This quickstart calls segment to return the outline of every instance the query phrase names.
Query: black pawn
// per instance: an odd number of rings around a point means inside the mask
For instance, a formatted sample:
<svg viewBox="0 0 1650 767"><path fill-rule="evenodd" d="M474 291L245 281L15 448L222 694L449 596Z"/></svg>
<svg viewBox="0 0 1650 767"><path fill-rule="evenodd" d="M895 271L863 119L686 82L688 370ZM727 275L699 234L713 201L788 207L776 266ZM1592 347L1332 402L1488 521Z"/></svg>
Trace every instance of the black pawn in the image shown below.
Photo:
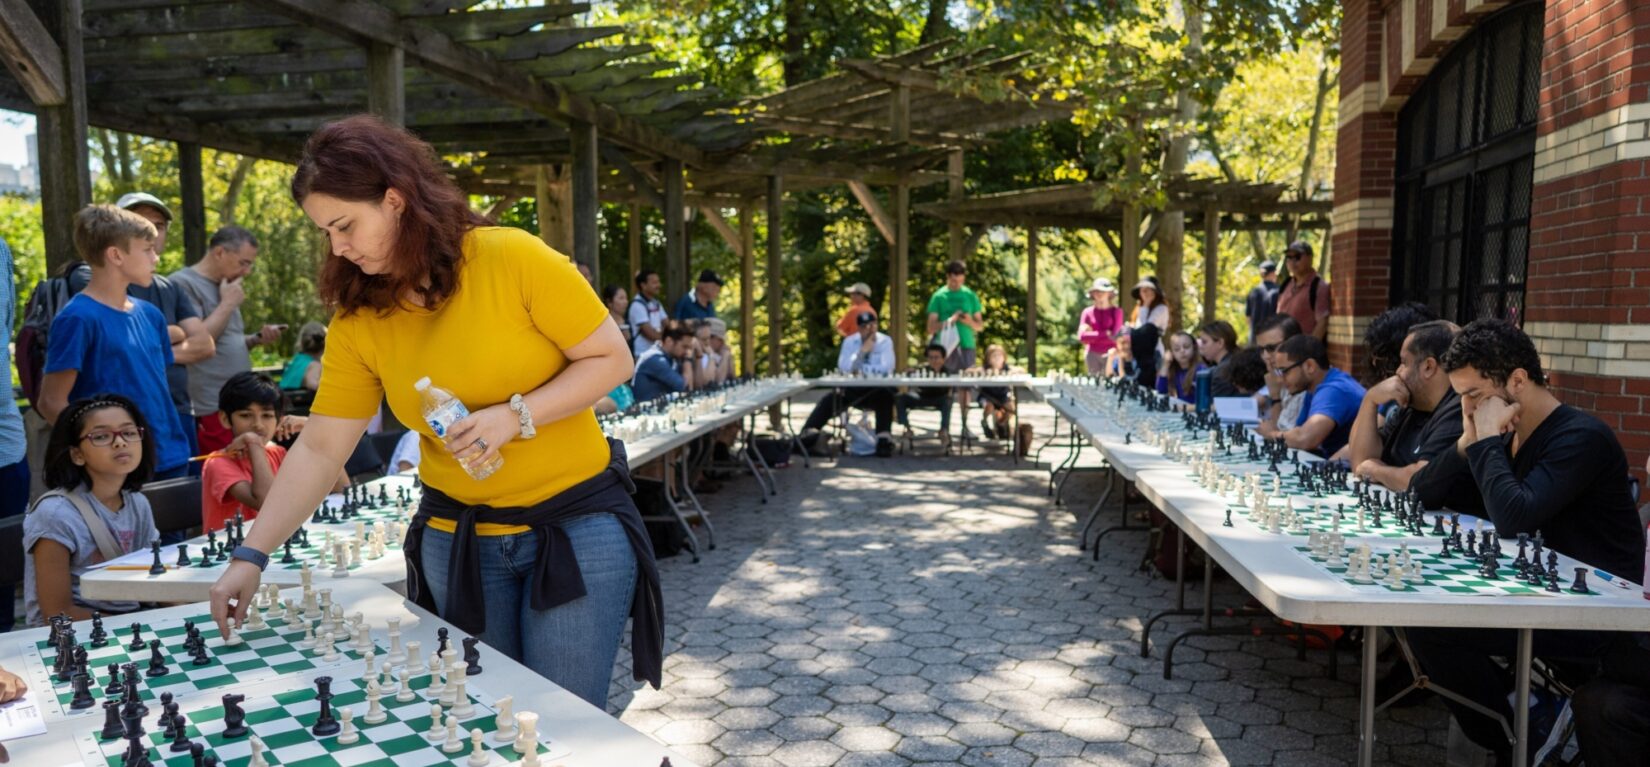
<svg viewBox="0 0 1650 767"><path fill-rule="evenodd" d="M109 681L104 690L105 695L111 696L120 694L123 690L123 686L121 682L120 667L118 663L110 663L107 667Z"/></svg>
<svg viewBox="0 0 1650 767"><path fill-rule="evenodd" d="M480 653L477 647L478 640L474 637L466 637L461 641L463 648L463 659L466 664L466 676L475 676L481 674L483 669L479 663Z"/></svg>
<svg viewBox="0 0 1650 767"><path fill-rule="evenodd" d="M248 732L248 728L244 725L246 714L240 704L245 701L245 696L241 694L227 694L221 697L225 713L224 714L225 729L222 733L224 737L233 738L244 737Z"/></svg>
<svg viewBox="0 0 1650 767"><path fill-rule="evenodd" d="M93 610L92 617L92 628L89 637L92 648L100 648L107 645L107 638L108 634L103 625L101 616L99 612Z"/></svg>
<svg viewBox="0 0 1650 767"><path fill-rule="evenodd" d="M162 703L162 713L158 722L165 725L162 735L163 738L171 739L176 737L176 731L178 724L178 708L177 704L169 700Z"/></svg>
<svg viewBox="0 0 1650 767"><path fill-rule="evenodd" d="M187 720L182 714L174 714L173 721L174 735L169 750L174 753L189 751L194 745L188 736L188 727Z"/></svg>
<svg viewBox="0 0 1650 767"><path fill-rule="evenodd" d="M132 637L131 642L127 648L129 652L141 652L146 648L147 642L141 638L140 634L142 626L139 622L131 624L131 633Z"/></svg>
<svg viewBox="0 0 1650 767"><path fill-rule="evenodd" d="M1547 578L1545 590L1552 593L1561 593L1561 590L1556 572L1549 572Z"/></svg>
<svg viewBox="0 0 1650 767"><path fill-rule="evenodd" d="M1450 540L1448 536L1446 536L1441 539L1442 545L1439 557L1443 559L1451 558L1451 551Z"/></svg>
<svg viewBox="0 0 1650 767"><path fill-rule="evenodd" d="M164 657L161 653L159 639L154 639L149 642L150 654L149 666L144 674L150 678L164 676L169 673Z"/></svg>
<svg viewBox="0 0 1650 767"><path fill-rule="evenodd" d="M192 566L192 561L188 553L188 544L181 543L177 545L178 551L178 556L177 567L182 568Z"/></svg>
<svg viewBox="0 0 1650 767"><path fill-rule="evenodd" d="M188 749L191 757L193 767L203 767L204 761L205 747L200 743L192 743Z"/></svg>
<svg viewBox="0 0 1650 767"><path fill-rule="evenodd" d="M280 561L283 564L295 564L298 560L292 553L292 540L288 539L285 543L283 549L284 553Z"/></svg>
<svg viewBox="0 0 1650 767"><path fill-rule="evenodd" d="M219 759L214 752L213 754L206 754L202 762L202 767L216 767L219 763Z"/></svg>
<svg viewBox="0 0 1650 767"><path fill-rule="evenodd" d="M163 563L161 562L160 543L157 541L151 544L153 559L149 572L152 575L161 575L165 573L166 569Z"/></svg>
<svg viewBox="0 0 1650 767"><path fill-rule="evenodd" d="M73 695L70 706L74 710L89 708L95 705L96 701L92 693L88 674L82 671L74 673L72 677Z"/></svg>
<svg viewBox="0 0 1650 767"><path fill-rule="evenodd" d="M311 729L312 733L318 736L325 736L337 734L341 729L340 723L334 718L330 706L330 700L334 697L330 690L332 679L328 676L323 676L315 679L317 690L316 699L319 703L319 713L316 723Z"/></svg>
<svg viewBox="0 0 1650 767"><path fill-rule="evenodd" d="M210 665L212 660L203 641L195 645L190 651L192 661L191 665L200 666Z"/></svg>
<svg viewBox="0 0 1650 767"><path fill-rule="evenodd" d="M438 642L438 646L435 653L438 657L450 647L449 633L448 629L444 627L440 627L437 632Z"/></svg>
<svg viewBox="0 0 1650 767"><path fill-rule="evenodd" d="M112 700L106 700L103 704L105 715L105 720L99 735L100 740L114 740L124 736L124 728L120 716L119 703Z"/></svg>
<svg viewBox="0 0 1650 767"><path fill-rule="evenodd" d="M1587 568L1581 567L1576 567L1574 580L1569 590L1573 593L1582 594L1587 594L1592 593L1586 581Z"/></svg>
<svg viewBox="0 0 1650 767"><path fill-rule="evenodd" d="M1223 526L1228 527L1232 527L1233 523L1231 517L1231 510L1229 507L1225 512L1225 517L1223 522Z"/></svg>

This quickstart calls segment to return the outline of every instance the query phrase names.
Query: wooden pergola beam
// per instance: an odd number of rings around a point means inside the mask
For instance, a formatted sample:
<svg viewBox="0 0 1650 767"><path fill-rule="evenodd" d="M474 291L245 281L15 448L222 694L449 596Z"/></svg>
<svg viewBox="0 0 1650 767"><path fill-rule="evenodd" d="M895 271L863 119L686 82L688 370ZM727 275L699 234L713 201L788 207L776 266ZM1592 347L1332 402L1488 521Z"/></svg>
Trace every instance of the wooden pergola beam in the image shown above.
<svg viewBox="0 0 1650 767"><path fill-rule="evenodd" d="M842 122L822 119L793 117L771 113L756 113L751 117L762 126L789 133L818 136L847 140L881 141L888 139L889 128L871 124ZM957 133L922 130L911 130L908 140L913 143L941 146L978 146L982 143L974 138Z"/></svg>
<svg viewBox="0 0 1650 767"><path fill-rule="evenodd" d="M663 196L657 188L655 182L631 163L620 149L604 142L601 147L601 156L604 161L618 170L623 177L630 182L640 196L655 208L663 209L665 202Z"/></svg>
<svg viewBox="0 0 1650 767"><path fill-rule="evenodd" d="M894 224L889 214L882 206L868 186L858 180L849 180L847 184L851 192L871 218L875 226L887 243L894 244L896 234Z"/></svg>
<svg viewBox="0 0 1650 767"><path fill-rule="evenodd" d="M376 42L399 46L421 66L515 104L562 121L578 121L594 125L600 135L640 151L667 156L695 166L704 165L704 156L697 148L641 124L560 85L540 81L442 33L420 24L402 22L389 8L357 0L256 0L259 4L280 11L318 29L361 42Z"/></svg>
<svg viewBox="0 0 1650 767"><path fill-rule="evenodd" d="M34 104L45 106L60 106L66 102L67 93L64 77L65 68L61 50L44 25L24 0L0 0L0 57L4 57L6 66Z"/></svg>

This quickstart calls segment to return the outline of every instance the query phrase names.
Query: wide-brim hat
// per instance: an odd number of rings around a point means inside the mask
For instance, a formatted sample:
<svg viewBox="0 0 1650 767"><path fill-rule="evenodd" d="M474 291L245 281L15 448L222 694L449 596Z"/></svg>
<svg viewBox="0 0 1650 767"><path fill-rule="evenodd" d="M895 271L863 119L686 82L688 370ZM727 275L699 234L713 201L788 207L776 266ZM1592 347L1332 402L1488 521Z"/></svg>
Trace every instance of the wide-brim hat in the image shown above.
<svg viewBox="0 0 1650 767"><path fill-rule="evenodd" d="M1131 290L1131 296L1137 301L1141 299L1140 292L1143 288L1149 288L1160 294L1162 293L1160 285L1156 279L1152 277L1148 277L1140 280Z"/></svg>

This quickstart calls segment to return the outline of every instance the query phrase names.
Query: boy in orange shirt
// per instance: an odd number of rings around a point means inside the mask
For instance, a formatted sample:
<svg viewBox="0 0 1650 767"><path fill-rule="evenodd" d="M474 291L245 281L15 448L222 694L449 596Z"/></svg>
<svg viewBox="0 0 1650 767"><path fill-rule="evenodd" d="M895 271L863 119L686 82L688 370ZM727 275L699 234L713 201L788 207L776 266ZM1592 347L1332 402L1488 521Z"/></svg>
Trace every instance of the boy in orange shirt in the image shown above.
<svg viewBox="0 0 1650 767"><path fill-rule="evenodd" d="M202 470L202 513L204 530L219 530L238 513L248 522L255 518L287 453L286 448L272 442L298 434L307 418L281 415L283 400L281 391L270 376L245 371L231 377L220 390L218 417L234 438L219 456L208 459ZM333 492L339 492L350 484L348 476L341 472Z"/></svg>

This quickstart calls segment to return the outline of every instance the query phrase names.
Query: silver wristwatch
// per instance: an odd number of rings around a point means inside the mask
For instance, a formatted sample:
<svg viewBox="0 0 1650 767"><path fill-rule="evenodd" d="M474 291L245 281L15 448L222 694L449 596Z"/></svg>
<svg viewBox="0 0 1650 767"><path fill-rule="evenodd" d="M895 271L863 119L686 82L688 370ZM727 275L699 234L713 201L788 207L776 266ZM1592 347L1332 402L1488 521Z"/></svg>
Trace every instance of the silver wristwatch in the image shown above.
<svg viewBox="0 0 1650 767"><path fill-rule="evenodd" d="M520 437L525 440L534 438L536 434L536 429L533 423L532 415L523 398L520 394L513 394L509 402L509 408L517 414L520 426Z"/></svg>

